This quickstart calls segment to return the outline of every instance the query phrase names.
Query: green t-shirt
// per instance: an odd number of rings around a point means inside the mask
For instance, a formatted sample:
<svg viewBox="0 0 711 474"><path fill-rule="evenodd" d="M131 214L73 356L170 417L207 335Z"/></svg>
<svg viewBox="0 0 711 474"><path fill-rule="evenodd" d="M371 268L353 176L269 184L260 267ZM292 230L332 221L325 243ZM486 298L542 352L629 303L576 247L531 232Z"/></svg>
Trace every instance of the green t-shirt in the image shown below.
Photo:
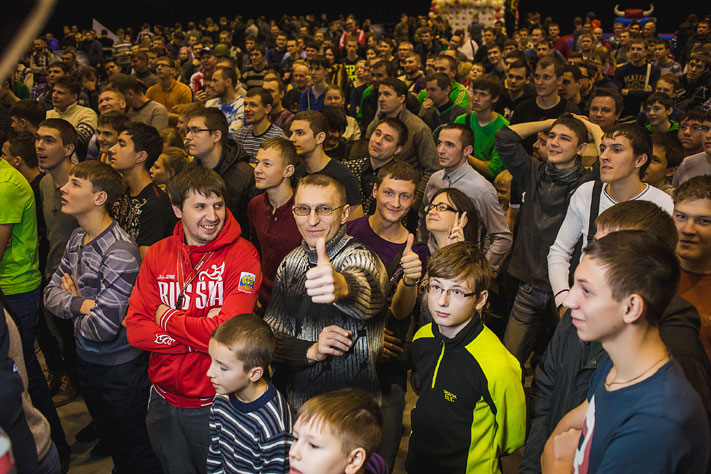
<svg viewBox="0 0 711 474"><path fill-rule="evenodd" d="M5 159L0 159L0 224L12 224L12 230L11 235L12 245L5 250L3 257L0 261L0 287L5 294L10 295L29 292L38 288L41 283L41 275L39 269L38 247L37 242L38 238L34 194L29 184L22 174L15 169Z"/></svg>
<svg viewBox="0 0 711 474"><path fill-rule="evenodd" d="M456 81L452 81L451 91L449 95L450 99L454 104L462 107L468 109L469 107L469 95L467 89ZM426 88L419 92L417 98L421 105L428 96Z"/></svg>
<svg viewBox="0 0 711 474"><path fill-rule="evenodd" d="M487 166L490 176L484 176L492 182L496 177L504 168L499 156L494 147L494 136L497 131L504 126L508 126L510 122L500 115L493 121L482 127L477 120L475 112L472 111L470 115L470 127L474 134L474 139L473 156L480 160L488 162ZM467 124L467 114L459 116L455 119L455 123L460 124Z"/></svg>

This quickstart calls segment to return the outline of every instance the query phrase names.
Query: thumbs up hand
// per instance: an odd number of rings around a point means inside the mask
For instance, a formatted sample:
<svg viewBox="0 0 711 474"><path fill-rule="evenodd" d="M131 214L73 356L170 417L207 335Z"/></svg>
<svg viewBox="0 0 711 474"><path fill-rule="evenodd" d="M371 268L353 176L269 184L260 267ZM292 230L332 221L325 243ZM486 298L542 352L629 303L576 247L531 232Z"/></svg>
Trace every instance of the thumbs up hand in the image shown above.
<svg viewBox="0 0 711 474"><path fill-rule="evenodd" d="M403 269L403 282L408 286L414 286L421 277L422 275L422 263L417 253L413 252L412 248L414 241L414 234L409 234L407 242L401 258L400 263Z"/></svg>
<svg viewBox="0 0 711 474"><path fill-rule="evenodd" d="M327 255L325 245L325 240L321 237L317 242L316 246L317 258L317 266L307 271L305 286L308 294L311 298L313 303L330 304L347 296L349 292L346 280L343 275L335 271Z"/></svg>

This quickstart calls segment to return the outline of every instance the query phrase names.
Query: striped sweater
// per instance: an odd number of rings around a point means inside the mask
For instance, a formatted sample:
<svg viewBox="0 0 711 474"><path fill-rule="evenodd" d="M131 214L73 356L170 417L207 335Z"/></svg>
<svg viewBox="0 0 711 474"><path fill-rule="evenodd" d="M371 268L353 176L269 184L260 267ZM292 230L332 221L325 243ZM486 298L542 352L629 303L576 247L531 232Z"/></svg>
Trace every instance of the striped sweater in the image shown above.
<svg viewBox="0 0 711 474"><path fill-rule="evenodd" d="M137 245L125 231L114 221L102 233L87 244L82 244L86 233L81 227L76 228L70 237L59 265L44 291L44 306L56 316L65 319L73 319L78 356L85 361L101 365L117 365L130 361L140 355L141 351L129 345L126 338L126 328L121 324L126 314L128 303L140 266L140 257ZM75 296L61 288L61 279L66 272L73 277L82 296ZM96 302L89 315L80 314L80 309L85 299L91 299Z"/></svg>
<svg viewBox="0 0 711 474"><path fill-rule="evenodd" d="M379 399L380 391L375 368L376 361L383 348L384 308L388 284L386 271L381 261L371 250L347 236L344 225L326 245L327 254L336 271L342 274L348 283L349 296L330 305L310 303L305 290L306 272L317 263L316 251L311 249L304 243L289 253L279 266L270 301L265 317L277 336L277 352L273 361L277 369L277 380L284 381L286 397L293 409L297 409L308 399L318 394L340 388L355 387L365 390ZM352 332L354 344L350 351L339 357L330 357L324 361L312 364L307 363L306 354L310 346L317 342L322 330L333 324ZM303 298L308 298L303 304L307 307L302 321L297 321Z"/></svg>
<svg viewBox="0 0 711 474"><path fill-rule="evenodd" d="M270 382L268 390L256 400L250 403L243 403L234 396L216 395L210 413L210 424L211 442L208 453L207 466L207 473L281 474L289 471L288 455L291 443L292 419L291 412L284 398Z"/></svg>

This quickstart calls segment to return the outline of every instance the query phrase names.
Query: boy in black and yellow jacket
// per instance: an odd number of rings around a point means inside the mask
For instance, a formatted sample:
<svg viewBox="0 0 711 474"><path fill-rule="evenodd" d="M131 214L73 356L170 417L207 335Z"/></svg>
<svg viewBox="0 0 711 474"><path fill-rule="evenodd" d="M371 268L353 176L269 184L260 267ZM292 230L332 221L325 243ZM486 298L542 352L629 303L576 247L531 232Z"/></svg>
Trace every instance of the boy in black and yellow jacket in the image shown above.
<svg viewBox="0 0 711 474"><path fill-rule="evenodd" d="M472 242L458 242L442 248L432 255L428 264L429 283L426 300L434 322L420 328L413 339L412 352L420 394L411 416L412 429L406 466L408 474L441 472L452 473L501 473L499 457L509 454L525 443L525 400L519 363L505 348L497 337L481 321L481 312L487 300L491 270L483 253Z"/></svg>

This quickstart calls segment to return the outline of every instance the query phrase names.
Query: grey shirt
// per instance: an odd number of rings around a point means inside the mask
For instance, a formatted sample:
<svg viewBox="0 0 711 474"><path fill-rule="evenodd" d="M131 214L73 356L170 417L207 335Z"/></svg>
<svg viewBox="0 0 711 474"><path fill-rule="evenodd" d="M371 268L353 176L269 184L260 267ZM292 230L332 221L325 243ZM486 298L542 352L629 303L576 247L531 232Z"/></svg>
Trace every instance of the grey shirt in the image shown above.
<svg viewBox="0 0 711 474"><path fill-rule="evenodd" d="M61 193L50 174L46 174L40 181L40 189L42 204L42 210L46 224L49 249L46 266L46 273L43 277L50 275L55 271L59 264L68 241L72 233L78 226L76 219L61 212Z"/></svg>
<svg viewBox="0 0 711 474"><path fill-rule="evenodd" d="M499 202L496 190L491 183L468 164L464 163L463 165L449 173L444 170L438 171L431 176L427 184L419 214L419 219L417 233L418 241L427 242L431 252L437 251L434 239L429 239L425 221L426 214L424 209L432 200L434 195L441 189L453 187L461 191L469 197L475 204L479 214L480 232L480 242L484 242L486 257L494 270L498 270L504 256L511 246L513 241L512 234L507 225L503 209Z"/></svg>
<svg viewBox="0 0 711 474"><path fill-rule="evenodd" d="M676 189L684 182L696 176L705 175L711 175L711 159L705 151L697 154L686 157L679 166L674 175L672 181L672 186Z"/></svg>
<svg viewBox="0 0 711 474"><path fill-rule="evenodd" d="M152 126L158 130L168 127L168 113L166 108L158 102L150 100L137 109L131 108L128 113L132 121L139 122Z"/></svg>

